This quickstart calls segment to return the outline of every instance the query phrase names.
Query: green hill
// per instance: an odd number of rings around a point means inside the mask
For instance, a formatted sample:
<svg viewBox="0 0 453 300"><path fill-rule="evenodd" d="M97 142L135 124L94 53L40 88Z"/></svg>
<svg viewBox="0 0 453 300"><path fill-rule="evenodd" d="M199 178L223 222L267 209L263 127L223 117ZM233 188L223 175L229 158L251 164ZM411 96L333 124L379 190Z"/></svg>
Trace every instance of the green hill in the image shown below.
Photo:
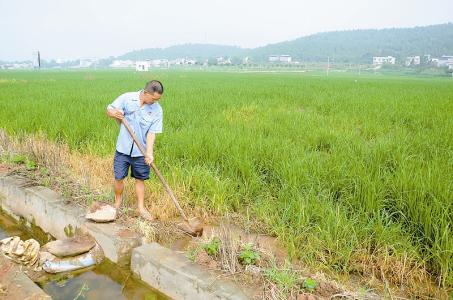
<svg viewBox="0 0 453 300"><path fill-rule="evenodd" d="M238 58L248 56L255 62L266 62L269 55L278 54L287 54L292 56L294 60L313 62L325 61L329 56L334 62L355 63L366 63L371 61L372 56L394 56L401 62L406 56L430 54L434 56L453 55L453 23L425 26L424 27L356 30L319 33L289 41L272 44L252 49L247 49L231 46L204 44L187 44L174 46L166 48L151 48L129 52L119 57L121 59L147 59L166 58L171 59L183 57L194 58L200 60L222 56Z"/></svg>

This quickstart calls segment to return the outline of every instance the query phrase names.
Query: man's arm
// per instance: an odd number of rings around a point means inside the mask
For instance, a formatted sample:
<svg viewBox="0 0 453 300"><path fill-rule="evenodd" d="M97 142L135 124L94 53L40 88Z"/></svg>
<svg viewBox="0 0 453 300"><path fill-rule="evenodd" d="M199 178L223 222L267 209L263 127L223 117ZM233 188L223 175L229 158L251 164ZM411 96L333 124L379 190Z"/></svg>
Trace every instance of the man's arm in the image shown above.
<svg viewBox="0 0 453 300"><path fill-rule="evenodd" d="M121 124L121 121L124 117L124 111L123 113L125 98L125 94L121 95L110 104L107 107L106 113L108 117L113 118L117 121L118 124Z"/></svg>
<svg viewBox="0 0 453 300"><path fill-rule="evenodd" d="M116 120L118 124L121 124L122 120L124 117L124 113L120 110L112 108L107 108L107 109L106 113L108 117L113 118Z"/></svg>
<svg viewBox="0 0 453 300"><path fill-rule="evenodd" d="M145 162L149 165L154 161L153 151L156 134L152 132L150 132L147 134L146 141L147 145L145 158Z"/></svg>

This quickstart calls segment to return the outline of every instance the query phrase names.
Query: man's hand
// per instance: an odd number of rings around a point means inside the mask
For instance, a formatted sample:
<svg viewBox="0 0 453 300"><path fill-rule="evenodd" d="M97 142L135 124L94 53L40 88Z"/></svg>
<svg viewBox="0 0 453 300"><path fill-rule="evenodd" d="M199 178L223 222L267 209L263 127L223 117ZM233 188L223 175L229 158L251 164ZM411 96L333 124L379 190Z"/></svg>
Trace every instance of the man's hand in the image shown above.
<svg viewBox="0 0 453 300"><path fill-rule="evenodd" d="M145 163L150 166L152 165L150 164L152 164L154 160L154 156L151 154L146 154L145 159Z"/></svg>
<svg viewBox="0 0 453 300"><path fill-rule="evenodd" d="M109 109L108 111L108 115L111 117L116 119L120 121L124 118L124 114L123 111L116 109Z"/></svg>

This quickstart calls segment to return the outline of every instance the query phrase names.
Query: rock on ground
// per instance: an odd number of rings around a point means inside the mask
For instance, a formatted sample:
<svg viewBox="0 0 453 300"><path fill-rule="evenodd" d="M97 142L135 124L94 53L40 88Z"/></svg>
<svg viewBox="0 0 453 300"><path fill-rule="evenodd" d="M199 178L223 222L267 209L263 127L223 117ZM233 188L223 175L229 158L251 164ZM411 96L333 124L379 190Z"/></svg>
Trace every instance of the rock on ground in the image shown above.
<svg viewBox="0 0 453 300"><path fill-rule="evenodd" d="M54 255L58 257L66 257L79 255L87 252L95 246L96 242L91 236L87 235L81 235L61 240L52 241L48 243L43 246L42 250L49 252Z"/></svg>
<svg viewBox="0 0 453 300"><path fill-rule="evenodd" d="M116 209L112 206L106 203L98 202L94 202L90 207L85 217L90 220L101 223L114 221L116 218L117 213Z"/></svg>

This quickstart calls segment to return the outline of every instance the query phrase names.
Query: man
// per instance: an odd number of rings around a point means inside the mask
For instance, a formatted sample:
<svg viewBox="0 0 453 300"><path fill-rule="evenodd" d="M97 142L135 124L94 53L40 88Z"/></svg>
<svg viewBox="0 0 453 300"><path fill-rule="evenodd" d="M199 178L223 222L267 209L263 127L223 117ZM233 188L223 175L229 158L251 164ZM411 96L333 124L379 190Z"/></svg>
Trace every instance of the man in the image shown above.
<svg viewBox="0 0 453 300"><path fill-rule="evenodd" d="M164 90L162 83L156 80L152 80L145 85L144 89L137 92L130 92L121 95L107 107L107 115L120 123L120 130L117 141L114 159L114 177L115 207L118 211L121 205L124 186L123 180L128 174L130 167L131 171L131 177L135 178L135 185L137 197L138 211L139 215L143 218L150 221L154 219L144 206L144 181L149 179L150 166L154 159L153 150L156 134L162 132L163 111L158 102ZM121 122L125 118L130 126L146 149L146 155L143 156L127 130Z"/></svg>

